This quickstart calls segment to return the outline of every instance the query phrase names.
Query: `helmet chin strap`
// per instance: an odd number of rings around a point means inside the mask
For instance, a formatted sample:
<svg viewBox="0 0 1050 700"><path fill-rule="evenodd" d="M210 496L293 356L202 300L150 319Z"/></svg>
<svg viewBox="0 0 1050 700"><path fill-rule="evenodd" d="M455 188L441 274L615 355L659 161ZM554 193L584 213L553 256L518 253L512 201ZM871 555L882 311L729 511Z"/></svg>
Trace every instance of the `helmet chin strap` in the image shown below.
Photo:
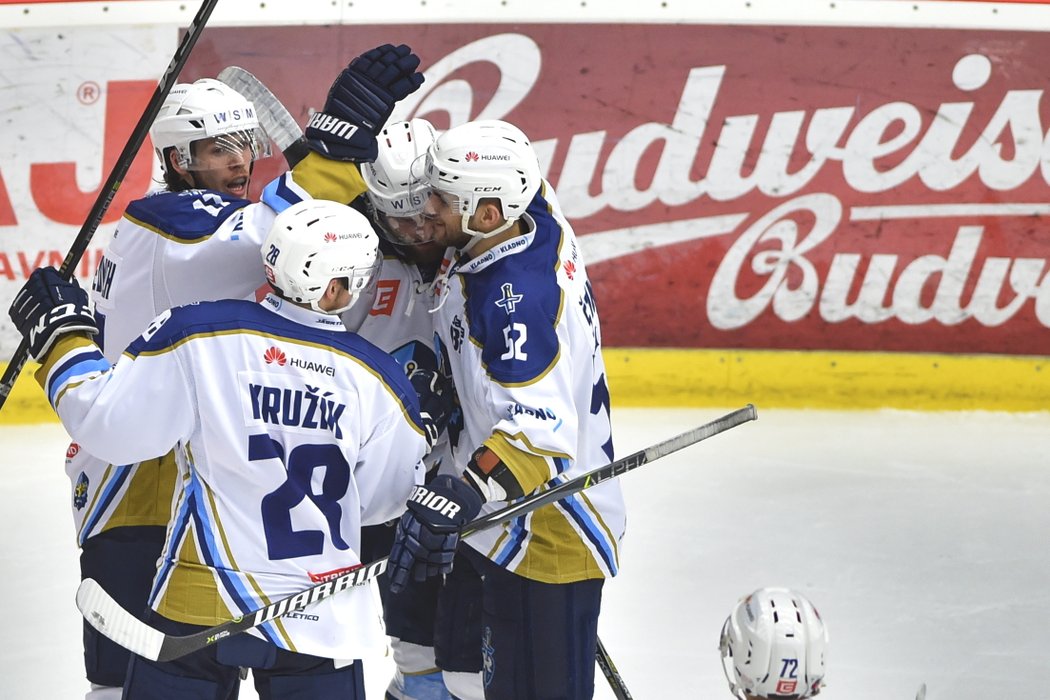
<svg viewBox="0 0 1050 700"><path fill-rule="evenodd" d="M310 302L310 306L313 310L326 315L339 315L349 310L356 302L359 296L359 293L353 292L349 292L350 296L350 301L342 307L327 310L319 307L320 298Z"/></svg>
<svg viewBox="0 0 1050 700"><path fill-rule="evenodd" d="M473 247L486 238L490 238L507 230L517 221L517 219L507 220L497 228L489 232L485 233L470 228L469 224L470 214L464 212L461 216L461 227L464 232L472 236L471 240L460 250L465 253L469 253Z"/></svg>

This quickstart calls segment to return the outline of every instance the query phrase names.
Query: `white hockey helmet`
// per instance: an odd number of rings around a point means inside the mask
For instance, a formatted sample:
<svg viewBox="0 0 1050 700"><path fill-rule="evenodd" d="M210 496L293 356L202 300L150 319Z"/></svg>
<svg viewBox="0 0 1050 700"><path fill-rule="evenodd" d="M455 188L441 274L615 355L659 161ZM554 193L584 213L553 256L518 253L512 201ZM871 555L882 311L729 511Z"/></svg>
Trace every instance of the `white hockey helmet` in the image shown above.
<svg viewBox="0 0 1050 700"><path fill-rule="evenodd" d="M823 684L828 636L826 628L817 610L809 600L797 592L784 588L761 588L741 600L723 625L720 642L723 667L732 692L737 698L744 698L744 692L753 697L808 698L818 694Z"/></svg>
<svg viewBox="0 0 1050 700"><path fill-rule="evenodd" d="M374 162L361 165L361 173L367 188L367 196L375 211L377 222L388 239L397 244L413 245L427 242L430 238L423 233L423 216L426 200L422 178L422 161L418 159L425 154L437 136L434 128L426 119L415 119L388 124L378 136L378 156Z"/></svg>
<svg viewBox="0 0 1050 700"><path fill-rule="evenodd" d="M461 214L463 231L478 238L493 236L507 229L523 214L541 187L541 173L537 156L525 134L514 125L498 120L479 120L455 127L441 134L428 149L423 170L427 185L449 203L454 211ZM499 199L506 222L494 231L484 233L471 229L468 223L483 198Z"/></svg>
<svg viewBox="0 0 1050 700"><path fill-rule="evenodd" d="M349 206L331 201L310 199L292 205L276 216L261 249L267 279L281 296L293 302L307 304L316 311L333 315L345 312L367 291L376 278L381 262L378 246L378 238L366 217ZM323 310L318 305L330 281L337 278L346 278L351 301L342 308Z"/></svg>
<svg viewBox="0 0 1050 700"><path fill-rule="evenodd" d="M165 170L170 168L163 152L170 147L176 150L180 167L190 170L198 170L206 167L195 156L192 146L194 142L205 139L214 139L217 146L234 158L243 159L245 152L249 152L250 162L271 155L270 141L260 124L253 104L232 88L218 80L207 78L175 85L168 94L150 130L151 139Z"/></svg>

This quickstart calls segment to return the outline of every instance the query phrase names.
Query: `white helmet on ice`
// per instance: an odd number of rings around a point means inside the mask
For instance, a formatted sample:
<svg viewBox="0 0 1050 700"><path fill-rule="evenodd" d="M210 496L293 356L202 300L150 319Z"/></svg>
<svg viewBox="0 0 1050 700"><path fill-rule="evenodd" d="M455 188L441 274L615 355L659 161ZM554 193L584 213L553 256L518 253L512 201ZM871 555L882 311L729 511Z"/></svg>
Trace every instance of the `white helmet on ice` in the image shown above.
<svg viewBox="0 0 1050 700"><path fill-rule="evenodd" d="M332 201L310 199L293 205L277 215L261 249L267 279L281 296L293 302L307 304L316 311L329 314L339 314L350 309L374 281L381 262L378 246L378 238L366 217L348 206ZM351 301L342 308L323 310L318 305L330 281L339 278L346 278Z"/></svg>
<svg viewBox="0 0 1050 700"><path fill-rule="evenodd" d="M741 600L723 625L720 642L723 666L731 690L736 697L744 698L744 692L751 696L767 698L809 698L819 693L825 673L827 630L819 614L811 602L799 593L783 588L762 588Z"/></svg>
<svg viewBox="0 0 1050 700"><path fill-rule="evenodd" d="M163 152L169 148L175 148L180 167L190 170L198 170L202 168L191 146L195 141L212 138L222 150L238 158L244 158L245 151L249 152L250 162L270 155L270 142L258 120L254 105L235 90L218 80L205 78L190 84L178 84L173 87L164 102L150 130L151 139L166 172L170 168Z"/></svg>
<svg viewBox="0 0 1050 700"><path fill-rule="evenodd" d="M417 118L387 125L378 136L378 155L374 163L361 164L361 173L367 188L367 196L376 212L377 221L388 239L397 244L411 245L428 242L423 233L423 215L426 203L425 185L422 181L422 161L417 161L436 139L435 129L427 120Z"/></svg>
<svg viewBox="0 0 1050 700"><path fill-rule="evenodd" d="M512 124L497 120L479 120L452 128L440 135L430 147L425 160L424 173L427 184L447 201L454 211L461 214L463 231L476 237L489 237L506 230L523 214L541 186L541 174L537 156L525 134ZM483 233L470 229L468 222L482 199L499 199L505 223L494 231Z"/></svg>

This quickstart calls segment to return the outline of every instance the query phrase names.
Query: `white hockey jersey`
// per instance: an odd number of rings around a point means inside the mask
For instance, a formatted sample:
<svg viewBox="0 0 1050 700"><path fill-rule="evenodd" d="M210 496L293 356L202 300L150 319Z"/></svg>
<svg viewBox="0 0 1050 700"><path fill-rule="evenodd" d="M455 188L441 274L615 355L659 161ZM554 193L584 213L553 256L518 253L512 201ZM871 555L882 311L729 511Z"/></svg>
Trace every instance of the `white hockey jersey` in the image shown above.
<svg viewBox="0 0 1050 700"><path fill-rule="evenodd" d="M276 214L272 208L211 190L192 190L178 193L159 191L130 204L107 246L93 280L91 293L102 332L97 339L108 359L113 363L155 316L172 307L201 301L252 298L265 281L259 250ZM157 459L141 470L136 464L112 464L94 457L74 442L67 450L66 469L72 485L72 511L79 544L99 532L122 526L165 526L170 516L176 473L173 452ZM351 201L365 191L364 183L354 163L329 160L311 152L293 168L272 181L267 188L338 201Z"/></svg>
<svg viewBox="0 0 1050 700"><path fill-rule="evenodd" d="M446 254L447 281L438 287L439 300L435 323L443 356L448 358L462 407L465 427L456 447L456 464L462 471L474 450L485 443L505 461L527 492L549 482L559 483L613 461L613 448L607 387L595 301L575 237L546 182L520 221L529 231L468 260L451 248ZM612 480L464 541L498 564L527 578L552 584L616 575L620 545L625 527L625 509L619 482Z"/></svg>
<svg viewBox="0 0 1050 700"><path fill-rule="evenodd" d="M113 367L84 336L68 336L52 351L37 375L67 430L86 450L114 464L132 463L176 444L180 485L151 599L152 608L169 619L210 626L247 613L359 565L360 527L385 522L399 515L413 486L422 481L425 445L415 392L394 359L358 335L346 332L338 319L289 304L270 294L262 304L232 300L179 307L158 317ZM385 649L386 639L369 588L330 597L302 615L284 617L260 627L260 634L284 649L330 658L355 659Z"/></svg>
<svg viewBox="0 0 1050 700"><path fill-rule="evenodd" d="M116 362L121 354L158 314L172 307L202 301L226 299L253 299L256 290L266 282L259 250L276 214L267 206L205 189L175 193L162 190L130 204L109 241L91 284L90 296L95 304L101 334L96 338L109 362ZM137 464L113 464L93 456L74 442L66 452L66 470L73 488L72 511L79 545L102 531L121 526L167 526L177 473L173 453L157 458L141 470Z"/></svg>
<svg viewBox="0 0 1050 700"><path fill-rule="evenodd" d="M429 279L424 278L418 266L399 257L383 241L384 256L381 269L369 304L362 306L362 311L367 310L363 320L346 318L357 311L353 309L343 316L348 328L356 328L359 334L392 355L408 375L417 369L440 370L440 365L435 348L437 342L434 327L434 316L430 313L434 300ZM458 412L425 459L429 472L459 476L451 456L450 435L455 436L460 422Z"/></svg>
<svg viewBox="0 0 1050 700"><path fill-rule="evenodd" d="M429 278L425 278L419 266L398 256L396 248L380 235L380 248L383 255L382 265L376 281L369 290L370 297L365 298L341 316L346 326L393 356L408 374L420 368L438 371L440 367L437 355L433 316L430 312L434 301ZM276 179L264 190L262 201L278 212L312 196L286 174ZM441 437L425 460L430 471L458 475L451 457L449 434L455 434L460 421L455 417L452 425Z"/></svg>

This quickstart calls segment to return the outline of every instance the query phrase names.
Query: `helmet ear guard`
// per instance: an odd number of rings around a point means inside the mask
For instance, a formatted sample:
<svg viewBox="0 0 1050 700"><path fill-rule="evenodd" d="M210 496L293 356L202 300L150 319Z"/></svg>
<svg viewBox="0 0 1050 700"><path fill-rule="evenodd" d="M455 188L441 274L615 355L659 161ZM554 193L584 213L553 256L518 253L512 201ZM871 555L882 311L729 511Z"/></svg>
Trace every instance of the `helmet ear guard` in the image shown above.
<svg viewBox="0 0 1050 700"><path fill-rule="evenodd" d="M761 588L739 602L723 625L719 643L724 671L731 691L737 698L744 698L745 693L758 697L783 697L808 698L817 695L822 687L826 668L827 629L813 604L799 593L783 588Z"/></svg>
<svg viewBox="0 0 1050 700"><path fill-rule="evenodd" d="M275 219L261 249L267 279L281 297L293 302L308 305L317 312L336 315L347 311L367 292L377 277L381 262L378 246L378 238L366 217L349 206L325 200L304 200L282 211ZM323 309L318 305L332 279L346 278L350 302L339 309Z"/></svg>
<svg viewBox="0 0 1050 700"><path fill-rule="evenodd" d="M254 105L232 88L217 80L206 78L187 84L179 84L173 87L162 105L150 131L151 139L165 171L169 170L170 164L164 155L168 148L175 149L178 166L186 170L199 170L215 166L203 160L193 147L196 142L211 139L209 147L219 154L231 158L243 159L250 163L271 154L270 141L257 117Z"/></svg>

